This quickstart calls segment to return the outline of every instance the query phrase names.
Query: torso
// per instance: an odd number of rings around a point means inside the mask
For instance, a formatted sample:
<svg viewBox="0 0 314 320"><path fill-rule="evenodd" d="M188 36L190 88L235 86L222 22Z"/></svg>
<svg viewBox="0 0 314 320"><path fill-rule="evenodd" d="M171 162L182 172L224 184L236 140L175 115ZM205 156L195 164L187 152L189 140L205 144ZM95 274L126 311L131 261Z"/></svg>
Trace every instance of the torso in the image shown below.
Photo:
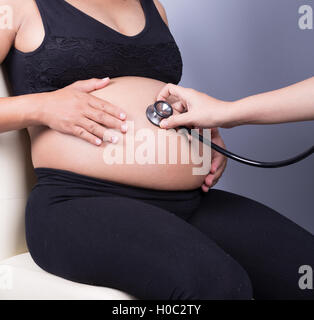
<svg viewBox="0 0 314 320"><path fill-rule="evenodd" d="M133 76L145 77L167 82L176 83L180 81L182 70L182 61L180 53L174 39L155 6L153 0L117 0L117 4L114 0L93 0L94 5L84 0L82 8L75 2L75 6L71 4L73 0L36 0L35 5L33 1L26 1L25 9L28 13L23 20L17 34L15 42L3 63L7 70L15 95L19 95L57 90L71 84L76 81L94 78ZM97 7L95 3L102 3L104 16L97 14ZM126 25L121 28L122 22L118 19L121 10ZM129 19L124 18L129 11ZM129 8L121 4L129 4ZM121 8L116 7L119 2ZM86 7L93 8L87 11ZM112 16L110 12L116 12Z"/></svg>
<svg viewBox="0 0 314 320"><path fill-rule="evenodd" d="M95 5L92 10L87 1L82 1L82 9L86 14L73 7L75 1L54 0L56 5L50 10L45 0L38 0L39 8L31 1L27 1L30 13L22 24L17 37L6 62L12 82L15 84L15 93L20 94L53 91L79 80L109 76L115 79L112 85L94 94L125 109L128 115L128 120L135 120L135 129L148 128L156 134L158 129L149 123L145 115L146 107L155 101L156 96L165 82L177 83L181 76L182 63L179 51L168 29L152 5L152 0L143 0L144 15L137 0L119 1L120 5L124 4L118 15L107 15L105 10L103 15L97 13L101 1L92 1ZM44 127L29 128L32 144L32 155L34 167L47 167L61 169L127 184L156 189L183 190L198 188L204 180L203 176L194 176L191 170L197 166L190 161L188 164L123 164L107 165L103 157L107 146L95 147L78 138L62 134ZM70 14L74 23L67 28L55 22L56 16L62 18L63 14ZM186 140L176 151L180 158L180 151L188 152L190 145ZM134 19L124 19L129 12ZM119 5L116 1L107 0L112 4ZM111 12L118 12L117 7ZM45 19L42 23L43 10ZM122 24L127 20L129 25ZM125 142L119 148L125 147Z"/></svg>
<svg viewBox="0 0 314 320"><path fill-rule="evenodd" d="M141 32L145 25L145 16L138 0L127 0L129 1L119 0L109 1L113 10L110 10L111 14L108 14L107 11L103 10L104 4L103 0L90 1L88 0L81 0L79 4L75 1L71 0L66 0L67 3L76 7L102 23L119 32L128 36L133 36ZM14 46L21 52L31 52L37 49L43 41L45 34L44 26L38 8L33 0L23 0L23 15L22 22L15 38ZM130 17L130 10L134 18L131 22L127 17ZM112 11L120 13L117 15L112 17Z"/></svg>
<svg viewBox="0 0 314 320"><path fill-rule="evenodd" d="M174 132L169 133L170 137L165 145L162 139L158 140L158 133L162 132L147 120L145 112L148 105L152 104L157 94L164 85L163 82L145 78L127 77L121 77L113 80L109 86L93 93L98 97L103 98L112 103L121 106L124 110L128 110L128 121L130 121L128 137L124 137L117 145L105 143L100 147L94 146L82 140L72 136L62 134L44 127L31 128L32 152L34 167L46 167L67 170L94 177L141 187L164 190L190 190L200 187L204 180L204 175L193 175L193 168L201 167L193 162L191 157L186 165L181 158L181 152L185 155L190 155L190 150L196 155L202 156L202 152L197 152L195 146L189 142L185 136ZM112 159L108 148L114 148L117 155L123 154L122 163L108 164L108 158ZM135 149L131 148L133 135L131 129L134 121L134 140L140 138L139 134L143 133L143 141L135 141ZM170 165L170 157L174 156L174 148L172 144L177 141L175 153L178 162ZM130 150L134 150L134 160L127 164L125 154L131 155ZM161 156L166 156L166 165L159 160ZM148 142L146 133L151 134L154 139ZM152 158L146 158L148 154L153 156L155 152L153 163L149 164ZM120 158L116 157L114 162L120 162ZM205 171L209 171L209 162ZM126 149L127 141L130 149ZM140 145L144 148L141 153ZM142 130L147 128L147 132Z"/></svg>

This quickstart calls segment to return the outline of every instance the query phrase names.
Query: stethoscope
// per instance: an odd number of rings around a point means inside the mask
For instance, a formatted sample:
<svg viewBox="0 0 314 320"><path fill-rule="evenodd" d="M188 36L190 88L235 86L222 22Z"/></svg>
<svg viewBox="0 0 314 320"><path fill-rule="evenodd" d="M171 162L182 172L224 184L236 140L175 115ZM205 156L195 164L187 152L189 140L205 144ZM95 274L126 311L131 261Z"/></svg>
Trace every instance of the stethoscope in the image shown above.
<svg viewBox="0 0 314 320"><path fill-rule="evenodd" d="M199 139L200 142L207 145L218 152L229 158L241 163L251 166L263 168L276 168L285 167L294 164L303 160L308 157L314 153L314 145L308 150L290 159L274 162L264 162L251 160L240 156L222 148L200 135L194 130L184 126L180 129L185 129L193 137ZM160 122L164 119L166 119L173 115L173 108L168 102L164 101L158 101L147 108L146 113L147 117L150 122L156 126L160 127Z"/></svg>

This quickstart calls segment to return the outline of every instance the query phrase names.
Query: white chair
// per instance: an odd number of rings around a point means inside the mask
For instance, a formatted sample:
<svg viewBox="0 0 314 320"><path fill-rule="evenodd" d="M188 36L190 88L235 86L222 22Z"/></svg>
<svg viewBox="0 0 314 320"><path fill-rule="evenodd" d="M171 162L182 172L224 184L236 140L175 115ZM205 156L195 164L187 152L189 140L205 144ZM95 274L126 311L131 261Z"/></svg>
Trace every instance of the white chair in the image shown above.
<svg viewBox="0 0 314 320"><path fill-rule="evenodd" d="M32 186L35 182L35 178L31 161L29 139L26 130L21 130L0 134L0 300L47 300L55 300L59 299L64 300L136 300L136 298L128 294L112 288L90 286L73 282L57 277L46 272L36 265L28 252L25 239L24 222L25 205ZM8 96L9 92L3 73L0 66L0 97Z"/></svg>

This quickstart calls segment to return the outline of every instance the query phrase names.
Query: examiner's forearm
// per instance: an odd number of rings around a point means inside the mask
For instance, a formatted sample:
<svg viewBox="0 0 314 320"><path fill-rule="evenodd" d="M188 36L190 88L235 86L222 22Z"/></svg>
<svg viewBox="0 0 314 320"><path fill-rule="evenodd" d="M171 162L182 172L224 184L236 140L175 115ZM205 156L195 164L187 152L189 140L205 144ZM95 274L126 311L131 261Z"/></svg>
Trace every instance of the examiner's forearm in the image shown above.
<svg viewBox="0 0 314 320"><path fill-rule="evenodd" d="M42 100L40 97L43 94L32 94L20 96L4 98L0 98L0 133L9 131L22 129L27 127L40 124L40 113L39 111L41 106Z"/></svg>
<svg viewBox="0 0 314 320"><path fill-rule="evenodd" d="M277 90L252 96L233 102L229 115L231 126L246 124L268 124L289 122L314 120L314 77L306 80L282 89Z"/></svg>

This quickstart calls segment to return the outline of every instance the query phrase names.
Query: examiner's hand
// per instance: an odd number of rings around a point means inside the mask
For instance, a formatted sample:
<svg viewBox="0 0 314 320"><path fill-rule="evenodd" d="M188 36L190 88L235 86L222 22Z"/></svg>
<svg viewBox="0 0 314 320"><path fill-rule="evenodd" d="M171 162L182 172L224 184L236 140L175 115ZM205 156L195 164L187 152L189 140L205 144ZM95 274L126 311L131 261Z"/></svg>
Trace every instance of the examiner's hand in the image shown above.
<svg viewBox="0 0 314 320"><path fill-rule="evenodd" d="M225 169L227 165L227 158L221 154L216 151L212 149L212 157L211 170L209 174L206 178L204 184L202 185L202 189L204 192L208 192L210 188L212 188L216 185L223 174ZM211 136L212 142L213 142L223 148L225 148L225 145L223 140L217 128L215 128L211 130L211 132L212 138Z"/></svg>
<svg viewBox="0 0 314 320"><path fill-rule="evenodd" d="M164 129L169 129L183 126L204 128L227 127L224 119L227 115L230 108L228 102L216 99L205 94L189 88L185 88L171 84L168 84L162 89L157 98L157 100L175 100L178 101L172 104L173 108L181 114L174 115L161 122L160 127Z"/></svg>
<svg viewBox="0 0 314 320"><path fill-rule="evenodd" d="M57 131L78 137L94 145L98 146L102 144L107 129L117 129L124 133L128 130L125 124L126 114L122 109L92 95L91 92L103 88L109 84L110 78L105 79L93 79L76 82L62 89L44 94L42 110L41 123ZM109 136L108 142L116 143L119 139L115 136Z"/></svg>

